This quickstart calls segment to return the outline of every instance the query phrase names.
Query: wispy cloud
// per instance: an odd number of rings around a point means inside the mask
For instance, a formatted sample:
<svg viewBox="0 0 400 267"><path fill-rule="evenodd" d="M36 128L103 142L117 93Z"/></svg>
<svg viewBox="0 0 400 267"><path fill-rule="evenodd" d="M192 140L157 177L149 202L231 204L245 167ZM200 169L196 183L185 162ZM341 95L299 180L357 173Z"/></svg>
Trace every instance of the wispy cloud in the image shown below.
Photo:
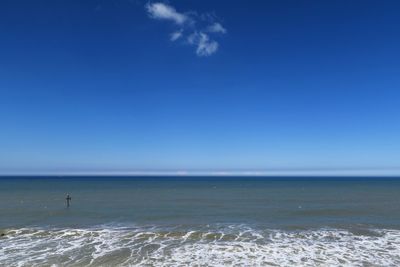
<svg viewBox="0 0 400 267"><path fill-rule="evenodd" d="M199 56L209 56L215 53L218 49L219 44L215 41L210 39L208 35L202 32L198 33L194 33L189 36L188 39L189 44L192 44L196 46L196 54Z"/></svg>
<svg viewBox="0 0 400 267"><path fill-rule="evenodd" d="M188 17L184 14L177 12L173 7L163 3L148 3L146 6L147 11L150 17L156 19L165 20L169 20L174 22L179 25L181 25L187 21Z"/></svg>
<svg viewBox="0 0 400 267"><path fill-rule="evenodd" d="M215 16L207 16L207 14L201 14L199 15L195 12L179 12L172 6L165 3L158 2L154 3L147 3L145 6L149 17L153 19L162 20L173 22L176 28L175 31L170 34L170 41L174 42L179 40L185 44L195 47L195 51L197 55L202 57L211 55L217 52L219 48L219 43L214 39L218 35L226 34L227 31L217 19Z"/></svg>
<svg viewBox="0 0 400 267"><path fill-rule="evenodd" d="M182 30L178 30L180 31L173 32L170 36L170 40L172 41L175 41L181 38L183 34Z"/></svg>
<svg viewBox="0 0 400 267"><path fill-rule="evenodd" d="M207 28L208 31L214 33L220 33L224 34L228 31L219 23L217 22L211 25Z"/></svg>

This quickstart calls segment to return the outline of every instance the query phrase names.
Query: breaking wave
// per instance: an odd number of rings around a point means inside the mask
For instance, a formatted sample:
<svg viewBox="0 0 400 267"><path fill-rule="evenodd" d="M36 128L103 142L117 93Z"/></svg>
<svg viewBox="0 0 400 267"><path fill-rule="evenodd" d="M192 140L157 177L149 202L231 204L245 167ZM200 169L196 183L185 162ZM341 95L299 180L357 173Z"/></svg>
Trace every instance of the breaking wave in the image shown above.
<svg viewBox="0 0 400 267"><path fill-rule="evenodd" d="M9 266L120 266L339 266L400 266L400 230L382 230L372 229L360 231L354 231L335 229L303 230L299 231L279 230L261 230L242 225L226 225L184 230L177 227L173 228L159 227L117 227L106 226L90 229L55 229L33 228L9 229L3 230L0 239L0 265Z"/></svg>

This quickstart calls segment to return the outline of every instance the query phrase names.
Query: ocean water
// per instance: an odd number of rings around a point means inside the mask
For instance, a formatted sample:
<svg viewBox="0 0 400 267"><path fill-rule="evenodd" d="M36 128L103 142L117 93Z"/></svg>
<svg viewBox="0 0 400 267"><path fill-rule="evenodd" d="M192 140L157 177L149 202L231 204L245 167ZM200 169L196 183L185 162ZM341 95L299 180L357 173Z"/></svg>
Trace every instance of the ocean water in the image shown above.
<svg viewBox="0 0 400 267"><path fill-rule="evenodd" d="M0 266L400 266L400 179L390 178L322 178L202 177L1 177L0 182ZM68 192L72 198L71 205L68 209L65 204L65 197Z"/></svg>

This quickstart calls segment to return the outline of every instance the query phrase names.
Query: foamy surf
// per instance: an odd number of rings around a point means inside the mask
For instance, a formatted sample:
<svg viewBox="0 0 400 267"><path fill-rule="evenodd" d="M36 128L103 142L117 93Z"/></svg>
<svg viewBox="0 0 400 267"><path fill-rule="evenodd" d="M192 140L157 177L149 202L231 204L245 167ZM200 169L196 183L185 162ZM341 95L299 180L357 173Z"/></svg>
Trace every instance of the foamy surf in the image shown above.
<svg viewBox="0 0 400 267"><path fill-rule="evenodd" d="M225 226L205 227L201 229L180 230L179 228L143 227L128 228L120 227L105 227L93 229L44 229L28 228L3 230L4 236L0 238L0 265L5 266L161 266L347 266L400 266L400 230L381 230L373 229L356 233L345 230L329 229L294 231L272 230L260 230L241 225Z"/></svg>

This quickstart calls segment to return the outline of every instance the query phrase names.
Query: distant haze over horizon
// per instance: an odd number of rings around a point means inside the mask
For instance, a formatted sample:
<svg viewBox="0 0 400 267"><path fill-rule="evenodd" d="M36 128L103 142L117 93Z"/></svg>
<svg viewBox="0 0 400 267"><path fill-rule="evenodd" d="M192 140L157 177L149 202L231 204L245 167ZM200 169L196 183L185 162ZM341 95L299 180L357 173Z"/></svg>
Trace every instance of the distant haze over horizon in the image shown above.
<svg viewBox="0 0 400 267"><path fill-rule="evenodd" d="M352 177L356 176L369 177L400 177L400 169L391 169L359 170L355 169L351 170L347 170L270 170L256 171L258 170L230 171L173 171L175 170L167 171L119 171L60 171L38 172L33 171L27 172L6 172L0 173L0 176L179 176L183 177L188 176L227 176L225 177L234 176L276 177L283 176L306 176L313 177L318 176L325 177L323 176Z"/></svg>
<svg viewBox="0 0 400 267"><path fill-rule="evenodd" d="M3 0L0 4L0 175L39 174L194 175L370 175L400 176L400 1L302 1L294 0L272 1L153 1L139 0L101 1Z"/></svg>

